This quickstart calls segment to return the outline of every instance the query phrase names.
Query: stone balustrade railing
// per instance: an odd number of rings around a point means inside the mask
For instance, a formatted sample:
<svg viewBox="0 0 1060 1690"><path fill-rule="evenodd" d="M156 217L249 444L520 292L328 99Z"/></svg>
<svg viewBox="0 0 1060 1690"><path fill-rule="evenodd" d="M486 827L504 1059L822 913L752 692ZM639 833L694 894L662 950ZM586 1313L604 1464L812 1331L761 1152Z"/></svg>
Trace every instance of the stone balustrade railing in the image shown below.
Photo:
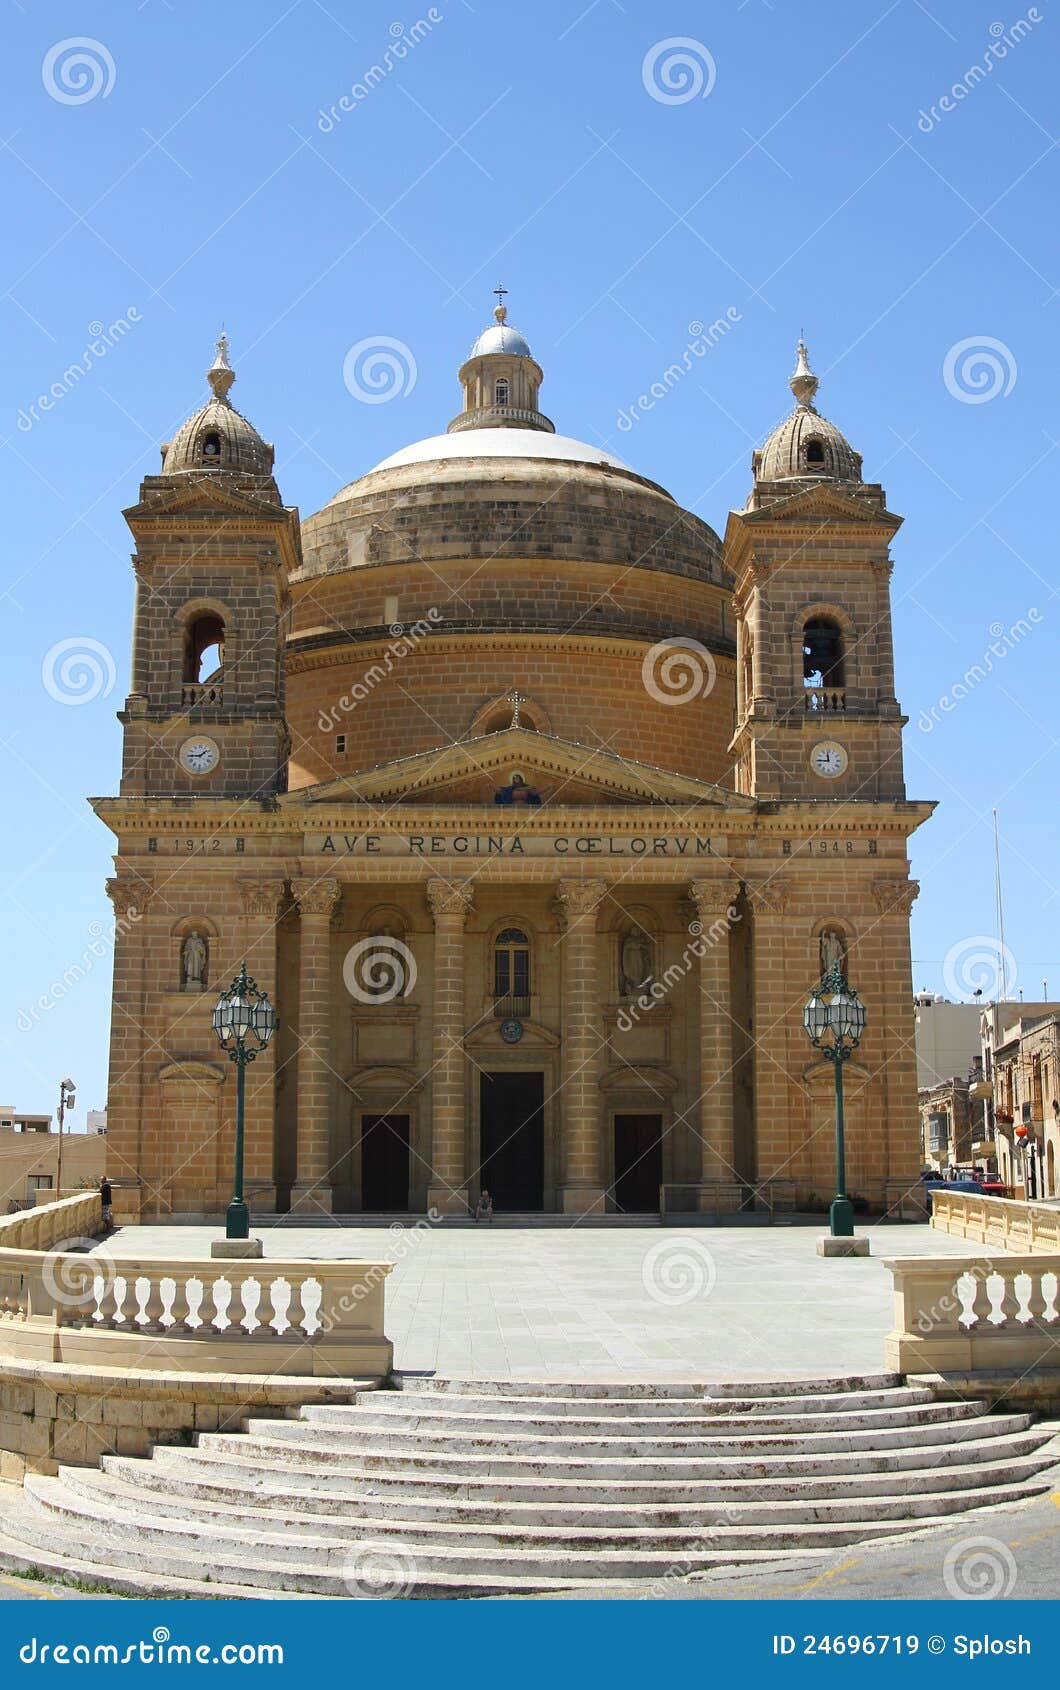
<svg viewBox="0 0 1060 1690"><path fill-rule="evenodd" d="M979 1242L997 1251L1016 1251L1028 1254L1048 1254L1060 1257L1060 1210L1040 1204L960 1192L950 1192L936 1186L931 1193L931 1224L934 1229Z"/></svg>
<svg viewBox="0 0 1060 1690"><path fill-rule="evenodd" d="M88 1254L90 1237L102 1227L98 1192L15 1216L0 1225L0 1356L105 1367L151 1368L245 1375L301 1374L314 1376L380 1378L390 1370L393 1349L384 1332L384 1287L392 1264L366 1261L222 1260L123 1258L112 1255L103 1242Z"/></svg>
<svg viewBox="0 0 1060 1690"><path fill-rule="evenodd" d="M886 1261L894 1280L894 1327L886 1342L885 1367L903 1373L1025 1372L1036 1367L1056 1369L1060 1359L1060 1255L999 1253L986 1259L922 1257Z"/></svg>

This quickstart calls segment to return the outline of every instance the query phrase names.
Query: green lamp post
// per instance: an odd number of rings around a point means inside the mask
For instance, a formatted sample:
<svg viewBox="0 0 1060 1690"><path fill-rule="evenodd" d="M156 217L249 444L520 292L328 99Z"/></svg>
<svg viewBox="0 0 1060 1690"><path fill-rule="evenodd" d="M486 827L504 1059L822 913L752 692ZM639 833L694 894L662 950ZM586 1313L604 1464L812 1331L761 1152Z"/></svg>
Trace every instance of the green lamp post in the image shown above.
<svg viewBox="0 0 1060 1690"><path fill-rule="evenodd" d="M247 976L245 961L229 988L220 995L212 1014L212 1026L221 1046L237 1067L235 1159L233 1196L226 1212L226 1239L245 1240L249 1238L249 1212L243 1195L245 1071L247 1064L266 1048L278 1025L275 1009L266 994L259 992L253 979Z"/></svg>
<svg viewBox="0 0 1060 1690"><path fill-rule="evenodd" d="M861 1040L867 1021L866 1011L855 989L848 984L840 964L836 962L810 996L803 1014L804 1027L811 1042L835 1068L836 1193L829 1210L830 1232L833 1237L852 1237L854 1233L854 1210L846 1189L843 1084L843 1067Z"/></svg>

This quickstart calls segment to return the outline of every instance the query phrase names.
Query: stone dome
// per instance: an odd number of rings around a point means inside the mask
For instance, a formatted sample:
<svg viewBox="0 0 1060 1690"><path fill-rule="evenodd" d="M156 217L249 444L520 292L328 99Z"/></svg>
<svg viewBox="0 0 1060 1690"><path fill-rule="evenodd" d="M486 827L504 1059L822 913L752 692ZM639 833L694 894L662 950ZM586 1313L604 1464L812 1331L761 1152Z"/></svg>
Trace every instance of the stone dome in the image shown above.
<svg viewBox="0 0 1060 1690"><path fill-rule="evenodd" d="M162 447L162 475L206 470L235 472L242 475L271 476L274 462L274 447L263 440L250 422L230 404L227 395L236 377L227 358L227 339L223 334L218 342L214 364L207 373L207 380L212 390L212 397L178 429L172 440Z"/></svg>
<svg viewBox="0 0 1060 1690"><path fill-rule="evenodd" d="M813 403L819 381L810 369L805 344L799 340L796 369L789 382L798 402L794 411L775 429L766 442L753 456L753 471L756 481L774 481L819 478L857 483L862 483L862 460L837 427L819 413Z"/></svg>

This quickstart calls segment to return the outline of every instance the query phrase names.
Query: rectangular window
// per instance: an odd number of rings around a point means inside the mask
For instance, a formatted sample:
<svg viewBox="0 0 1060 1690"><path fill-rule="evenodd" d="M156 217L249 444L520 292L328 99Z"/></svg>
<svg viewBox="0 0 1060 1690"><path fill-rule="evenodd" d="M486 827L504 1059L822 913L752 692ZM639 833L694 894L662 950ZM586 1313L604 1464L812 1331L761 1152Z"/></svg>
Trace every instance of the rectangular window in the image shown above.
<svg viewBox="0 0 1060 1690"><path fill-rule="evenodd" d="M337 754L345 754L347 749L347 736L344 734L337 734L335 740L335 749Z"/></svg>
<svg viewBox="0 0 1060 1690"><path fill-rule="evenodd" d="M27 1179L27 1187L29 1191L50 1190L53 1186L53 1176L49 1174L28 1174Z"/></svg>

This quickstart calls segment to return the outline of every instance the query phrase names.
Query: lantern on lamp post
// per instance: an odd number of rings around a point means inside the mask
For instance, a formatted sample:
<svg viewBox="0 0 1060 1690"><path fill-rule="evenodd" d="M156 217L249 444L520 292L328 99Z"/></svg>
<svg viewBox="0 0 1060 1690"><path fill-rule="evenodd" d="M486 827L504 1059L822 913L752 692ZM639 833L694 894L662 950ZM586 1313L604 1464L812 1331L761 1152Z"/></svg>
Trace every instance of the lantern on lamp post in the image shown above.
<svg viewBox="0 0 1060 1690"><path fill-rule="evenodd" d="M235 1153L233 1196L226 1213L226 1239L245 1240L249 1238L249 1212L243 1196L245 1068L268 1044L278 1025L275 1009L266 994L259 992L253 979L247 976L245 961L229 988L220 995L212 1013L212 1026L221 1046L236 1065L237 1073Z"/></svg>
<svg viewBox="0 0 1060 1690"><path fill-rule="evenodd" d="M835 1101L836 1194L830 1206L830 1232L833 1237L852 1237L854 1232L854 1210L846 1189L843 1084L843 1066L860 1043L867 1021L865 1008L856 991L848 983L840 965L837 961L812 993L804 1009L804 1026L811 1043L834 1066Z"/></svg>

